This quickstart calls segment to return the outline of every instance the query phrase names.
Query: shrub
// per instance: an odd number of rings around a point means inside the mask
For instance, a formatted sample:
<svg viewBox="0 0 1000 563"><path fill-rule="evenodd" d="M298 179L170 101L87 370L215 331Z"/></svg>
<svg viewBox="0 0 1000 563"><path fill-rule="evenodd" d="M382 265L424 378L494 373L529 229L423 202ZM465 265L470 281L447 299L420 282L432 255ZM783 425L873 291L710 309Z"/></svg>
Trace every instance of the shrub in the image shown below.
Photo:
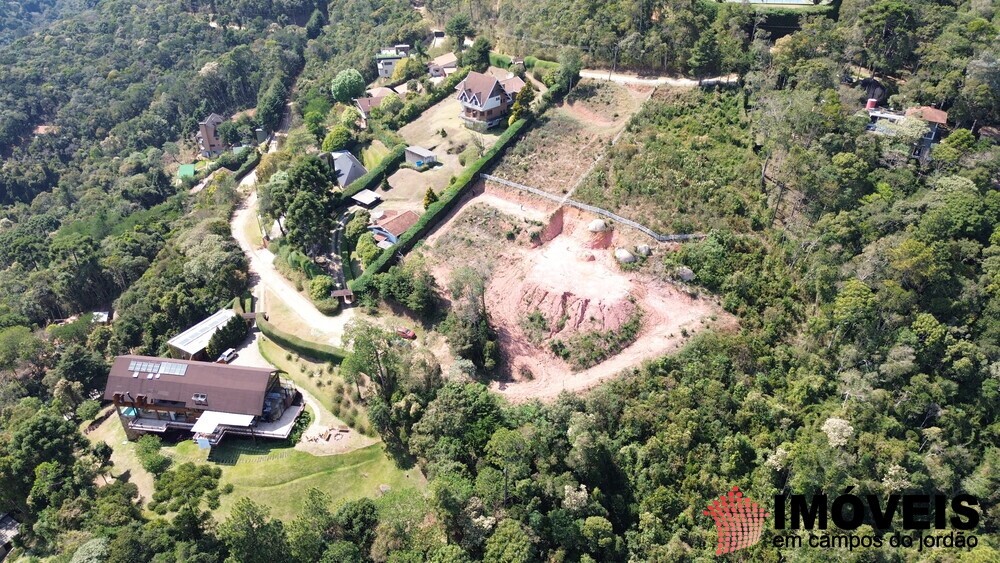
<svg viewBox="0 0 1000 563"><path fill-rule="evenodd" d="M309 409L305 409L296 420L287 440L289 445L293 446L301 440L301 436L310 425L312 421L312 414Z"/></svg>
<svg viewBox="0 0 1000 563"><path fill-rule="evenodd" d="M206 353L209 359L215 359L224 351L229 348L233 348L237 346L246 338L249 333L249 329L246 321L241 316L236 315L212 335L206 347Z"/></svg>
<svg viewBox="0 0 1000 563"><path fill-rule="evenodd" d="M86 421L93 420L97 416L101 409L101 405L98 401L92 400L86 400L79 405L76 410L76 414L81 420Z"/></svg>
<svg viewBox="0 0 1000 563"><path fill-rule="evenodd" d="M310 297L315 301L329 298L331 293L336 287L333 278L327 275L320 275L315 277L310 281L309 290Z"/></svg>

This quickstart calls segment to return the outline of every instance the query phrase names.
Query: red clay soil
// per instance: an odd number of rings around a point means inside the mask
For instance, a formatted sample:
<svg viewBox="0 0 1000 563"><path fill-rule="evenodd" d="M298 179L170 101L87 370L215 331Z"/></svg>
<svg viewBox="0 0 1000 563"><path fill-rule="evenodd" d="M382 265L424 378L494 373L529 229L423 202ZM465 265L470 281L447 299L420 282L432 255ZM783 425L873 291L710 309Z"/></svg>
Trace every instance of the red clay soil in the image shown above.
<svg viewBox="0 0 1000 563"><path fill-rule="evenodd" d="M488 189L469 198L427 241L432 253L436 238L456 225L453 220L476 203L490 205L505 213L537 220L541 212L550 218L543 230L542 243L534 248L512 244L493 249L495 266L486 289L487 313L497 332L504 361L505 381L492 387L515 402L535 399L552 400L562 391L582 391L647 361L674 351L691 335L708 327L732 328L736 322L711 300L691 295L683 289L645 273L623 271L613 256L616 246L634 247L636 234L613 231L592 234L586 227L595 217L575 209L561 208L553 213L547 202L518 197L506 190ZM614 331L630 320L637 311L642 311L642 327L636 340L616 355L591 368L577 372L551 352L549 344L554 339L566 340L576 334L594 331ZM524 327L527 316L537 311L544 317L548 330L533 342ZM437 259L433 272L439 284L447 283L451 268L462 266ZM671 247L645 240L654 247L653 260L659 260Z"/></svg>

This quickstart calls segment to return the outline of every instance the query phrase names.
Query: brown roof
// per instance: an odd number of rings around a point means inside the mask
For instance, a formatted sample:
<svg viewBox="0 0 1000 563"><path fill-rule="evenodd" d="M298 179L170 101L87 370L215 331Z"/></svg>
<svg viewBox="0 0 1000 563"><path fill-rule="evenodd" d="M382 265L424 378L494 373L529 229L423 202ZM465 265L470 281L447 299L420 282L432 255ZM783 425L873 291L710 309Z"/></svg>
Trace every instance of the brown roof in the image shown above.
<svg viewBox="0 0 1000 563"><path fill-rule="evenodd" d="M384 97L361 97L354 100L362 113L367 117L367 116L372 108L378 106Z"/></svg>
<svg viewBox="0 0 1000 563"><path fill-rule="evenodd" d="M460 97L464 94L470 102L475 98L475 103L482 107L491 96L490 96L499 85L497 78L489 74L485 74L476 72L469 72L465 79L456 86L456 90L460 93Z"/></svg>
<svg viewBox="0 0 1000 563"><path fill-rule="evenodd" d="M516 76L500 81L500 83L504 90L511 96L516 96L525 85L525 82L520 77Z"/></svg>
<svg viewBox="0 0 1000 563"><path fill-rule="evenodd" d="M382 98L388 95L394 95L397 93L393 89L386 87L377 87L368 91L369 96L373 98Z"/></svg>
<svg viewBox="0 0 1000 563"><path fill-rule="evenodd" d="M429 64L438 66L442 67L449 66L456 66L458 61L457 57L454 52L450 52L439 56L431 60Z"/></svg>
<svg viewBox="0 0 1000 563"><path fill-rule="evenodd" d="M408 211L387 217L377 224L390 233L397 237L401 236L405 232L418 221L420 215L409 209Z"/></svg>
<svg viewBox="0 0 1000 563"><path fill-rule="evenodd" d="M907 109L905 113L906 117L914 116L927 122L936 123L943 125L947 124L948 113L942 110L928 106L922 106Z"/></svg>
<svg viewBox="0 0 1000 563"><path fill-rule="evenodd" d="M146 356L126 355L116 357L109 374L104 400L112 400L116 394L122 394L122 402L135 403L138 396L145 396L148 402L169 401L181 403L188 408L238 414L261 415L265 396L272 382L272 376L277 370L270 368L259 368ZM192 396L197 393L207 395L204 403L195 403Z"/></svg>

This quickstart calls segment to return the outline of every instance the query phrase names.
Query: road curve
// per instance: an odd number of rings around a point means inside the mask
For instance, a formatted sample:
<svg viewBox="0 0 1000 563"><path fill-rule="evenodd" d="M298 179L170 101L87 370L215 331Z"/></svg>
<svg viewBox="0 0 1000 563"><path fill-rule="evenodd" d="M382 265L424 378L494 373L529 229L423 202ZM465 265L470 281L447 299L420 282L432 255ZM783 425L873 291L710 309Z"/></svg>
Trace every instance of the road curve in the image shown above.
<svg viewBox="0 0 1000 563"><path fill-rule="evenodd" d="M257 221L256 210L257 195L254 190L236 211L231 222L232 234L248 258L250 271L257 274L258 281L256 289L262 286L269 291L271 295L281 300L308 326L312 329L313 334L320 334L317 338L329 344L340 345L345 326L354 316L355 310L351 308L341 310L337 316L325 316L283 276L273 266L274 254L265 248L256 248L246 236L247 225Z"/></svg>

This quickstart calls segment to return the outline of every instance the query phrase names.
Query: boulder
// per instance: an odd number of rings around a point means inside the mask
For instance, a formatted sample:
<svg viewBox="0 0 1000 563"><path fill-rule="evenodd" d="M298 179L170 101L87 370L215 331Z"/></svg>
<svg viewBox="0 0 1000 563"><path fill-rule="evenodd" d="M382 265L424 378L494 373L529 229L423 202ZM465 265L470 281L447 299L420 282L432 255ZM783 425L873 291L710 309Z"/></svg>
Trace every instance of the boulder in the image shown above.
<svg viewBox="0 0 1000 563"><path fill-rule="evenodd" d="M595 261L595 258L593 254L589 252L581 252L579 256L580 259L585 262L590 262Z"/></svg>
<svg viewBox="0 0 1000 563"><path fill-rule="evenodd" d="M642 244L637 246L636 249L637 253L642 256L647 257L651 255L651 249L649 245Z"/></svg>
<svg viewBox="0 0 1000 563"><path fill-rule="evenodd" d="M614 254L616 259L621 263L632 263L636 261L636 258L631 252L624 248L617 248Z"/></svg>
<svg viewBox="0 0 1000 563"><path fill-rule="evenodd" d="M601 219L595 219L589 223L588 228L589 231L594 233L603 232L607 230L607 225L605 221Z"/></svg>
<svg viewBox="0 0 1000 563"><path fill-rule="evenodd" d="M693 270L684 266L680 266L676 271L677 276L683 281L688 282L692 281L695 277Z"/></svg>

